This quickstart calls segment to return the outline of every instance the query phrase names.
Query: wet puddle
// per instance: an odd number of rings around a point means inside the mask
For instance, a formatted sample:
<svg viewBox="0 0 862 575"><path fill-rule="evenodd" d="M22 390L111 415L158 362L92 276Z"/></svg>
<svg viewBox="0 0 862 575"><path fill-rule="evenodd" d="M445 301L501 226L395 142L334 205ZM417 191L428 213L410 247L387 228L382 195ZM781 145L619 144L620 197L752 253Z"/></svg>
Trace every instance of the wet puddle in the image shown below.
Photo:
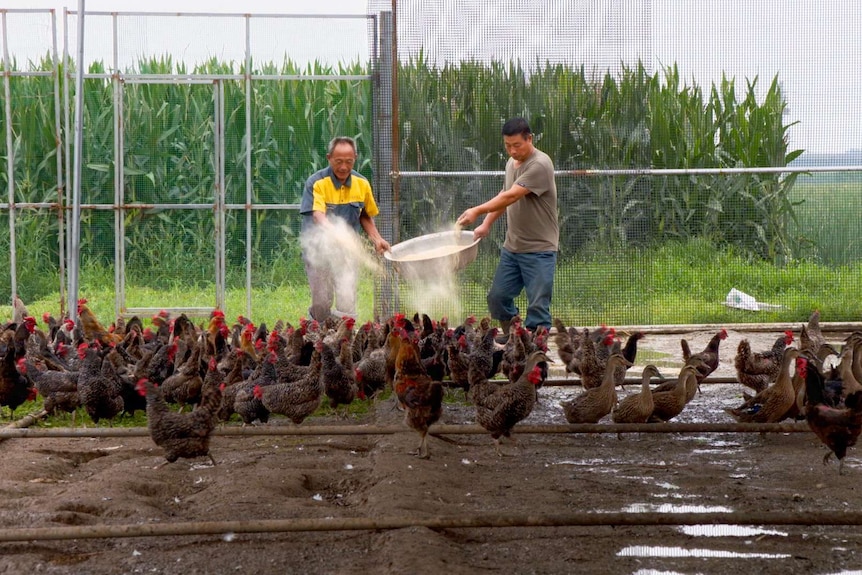
<svg viewBox="0 0 862 575"><path fill-rule="evenodd" d="M674 558L717 558L766 559L782 559L791 558L792 554L774 554L750 552L738 552L722 550L704 549L687 549L680 547L650 546L630 546L622 549L616 555L620 557Z"/></svg>

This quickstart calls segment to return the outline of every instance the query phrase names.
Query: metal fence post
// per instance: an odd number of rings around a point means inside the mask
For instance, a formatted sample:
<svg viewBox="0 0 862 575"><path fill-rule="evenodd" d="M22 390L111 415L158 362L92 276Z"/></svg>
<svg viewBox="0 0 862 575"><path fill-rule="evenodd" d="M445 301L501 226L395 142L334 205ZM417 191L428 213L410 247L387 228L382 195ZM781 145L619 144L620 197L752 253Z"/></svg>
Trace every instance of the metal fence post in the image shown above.
<svg viewBox="0 0 862 575"><path fill-rule="evenodd" d="M374 116L374 149L373 184L380 210L378 226L383 236L393 244L398 241L397 235L398 231L397 179L393 177L397 170L397 147L396 90L394 20L394 12L380 12L378 20L379 32L378 58L373 62L374 70L372 85ZM388 272L375 281L375 293L374 312L376 318L388 318L396 308L394 278L389 264L385 264Z"/></svg>

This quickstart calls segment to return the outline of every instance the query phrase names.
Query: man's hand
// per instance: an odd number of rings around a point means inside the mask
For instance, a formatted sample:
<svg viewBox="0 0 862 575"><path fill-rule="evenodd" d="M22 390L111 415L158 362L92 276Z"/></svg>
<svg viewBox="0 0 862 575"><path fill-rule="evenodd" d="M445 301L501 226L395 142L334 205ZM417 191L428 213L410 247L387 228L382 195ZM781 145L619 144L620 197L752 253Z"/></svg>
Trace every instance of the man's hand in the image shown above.
<svg viewBox="0 0 862 575"><path fill-rule="evenodd" d="M480 214L476 208L469 208L460 215L456 221L456 224L460 226L465 226L473 223L477 219Z"/></svg>
<svg viewBox="0 0 862 575"><path fill-rule="evenodd" d="M487 218L478 226L474 230L474 239L481 239L486 237L489 235L491 226Z"/></svg>
<svg viewBox="0 0 862 575"><path fill-rule="evenodd" d="M383 254L391 249L391 245L386 240L381 237L381 238L373 240L374 247L377 254Z"/></svg>

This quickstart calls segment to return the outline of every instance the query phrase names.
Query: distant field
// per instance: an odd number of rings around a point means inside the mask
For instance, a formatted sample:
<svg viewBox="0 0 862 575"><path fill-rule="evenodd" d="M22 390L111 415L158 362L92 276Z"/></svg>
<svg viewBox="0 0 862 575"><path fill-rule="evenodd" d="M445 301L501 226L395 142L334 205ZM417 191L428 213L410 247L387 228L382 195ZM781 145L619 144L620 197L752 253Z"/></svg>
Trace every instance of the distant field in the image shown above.
<svg viewBox="0 0 862 575"><path fill-rule="evenodd" d="M847 265L862 261L862 174L847 174L842 176L801 176L791 192L791 197L794 202L803 201L795 210L797 215L796 237L803 255L812 256L828 265Z"/></svg>

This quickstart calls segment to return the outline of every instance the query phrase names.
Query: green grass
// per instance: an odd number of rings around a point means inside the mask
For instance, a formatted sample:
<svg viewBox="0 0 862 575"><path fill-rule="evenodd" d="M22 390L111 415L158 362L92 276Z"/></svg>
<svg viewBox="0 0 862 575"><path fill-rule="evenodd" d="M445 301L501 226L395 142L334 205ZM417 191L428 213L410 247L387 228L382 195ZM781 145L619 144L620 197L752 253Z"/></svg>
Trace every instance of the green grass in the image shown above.
<svg viewBox="0 0 862 575"><path fill-rule="evenodd" d="M653 249L619 249L612 256L594 251L591 257L562 259L557 269L552 314L572 325L689 324L713 323L792 322L805 320L813 309L821 309L824 321L858 321L862 314L862 264L831 266L812 260L794 260L779 267L731 248L719 249L708 241L695 240L666 243ZM418 311L437 317L446 309L452 323L458 324L467 314L487 315L485 296L497 255L485 254L461 274L454 293L441 292L427 298L420 308L409 293L434 290L427 284L411 285L402 282L401 311L410 315ZM308 312L309 294L305 282L252 290L252 321L270 326L279 318L294 323ZM127 302L136 306L154 308L178 306L214 306L215 298L213 286L182 286L177 284L163 288L126 286ZM88 299L90 307L106 325L115 318L112 273L87 271L79 295ZM726 293L734 287L755 297L758 301L785 306L777 311L751 312L725 307ZM374 319L374 277L365 273L359 284L358 313L360 321ZM229 319L246 313L246 296L242 287L227 290L225 312ZM30 313L39 319L43 312L59 313L57 292L27 303ZM11 306L0 307L0 318L11 318ZM527 307L523 295L516 301L523 312Z"/></svg>

